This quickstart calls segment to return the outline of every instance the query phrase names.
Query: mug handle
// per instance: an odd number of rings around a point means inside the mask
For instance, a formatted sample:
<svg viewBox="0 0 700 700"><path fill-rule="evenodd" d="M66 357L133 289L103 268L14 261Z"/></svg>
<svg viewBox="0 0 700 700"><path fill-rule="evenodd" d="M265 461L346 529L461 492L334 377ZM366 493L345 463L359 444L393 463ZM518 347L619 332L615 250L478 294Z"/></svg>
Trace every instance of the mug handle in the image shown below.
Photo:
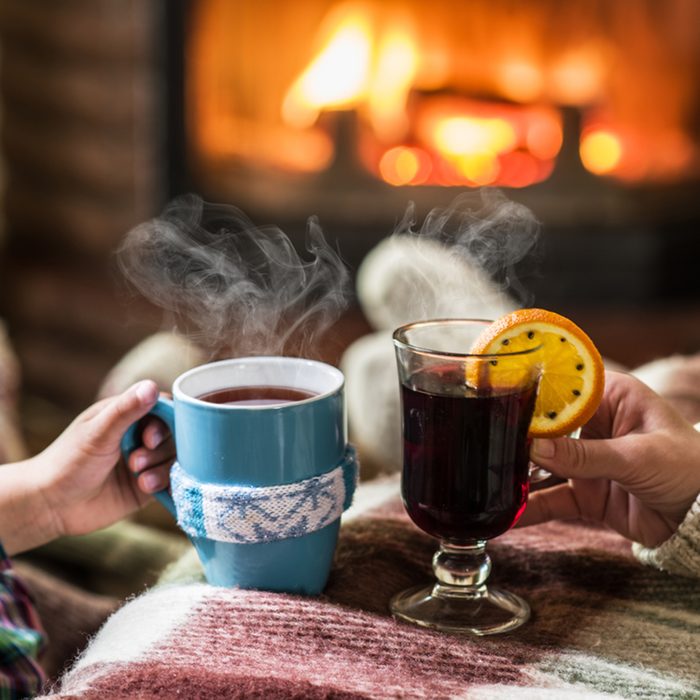
<svg viewBox="0 0 700 700"><path fill-rule="evenodd" d="M174 404L172 400L161 395L154 406L144 418L150 415L153 415L161 419L168 427L173 437L175 433ZM121 452L126 460L133 451L142 445L141 435L138 429L138 423L134 423L128 428L123 437L120 444ZM171 495L167 488L154 493L155 498L166 507L173 517L177 518L175 506Z"/></svg>

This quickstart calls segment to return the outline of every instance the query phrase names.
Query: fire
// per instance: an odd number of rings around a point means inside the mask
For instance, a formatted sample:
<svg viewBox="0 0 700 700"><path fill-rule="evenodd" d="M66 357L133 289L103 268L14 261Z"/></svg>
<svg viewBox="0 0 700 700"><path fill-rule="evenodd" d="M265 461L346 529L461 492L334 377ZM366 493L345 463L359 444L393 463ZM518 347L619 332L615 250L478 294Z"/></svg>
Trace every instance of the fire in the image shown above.
<svg viewBox="0 0 700 700"><path fill-rule="evenodd" d="M367 6L348 3L337 6L326 22L325 38L319 51L288 91L282 104L282 115L285 122L298 128L310 127L316 122L322 110L333 110L366 107L373 128L381 138L387 139L398 132L403 132L407 125L405 107L417 70L418 53L413 25L408 17L397 14L383 31L377 31L377 17Z"/></svg>
<svg viewBox="0 0 700 700"><path fill-rule="evenodd" d="M383 179L388 183L395 186L424 184L428 179L432 170L432 163L429 155L421 149L401 146L387 150L381 158L379 165L379 170Z"/></svg>
<svg viewBox="0 0 700 700"><path fill-rule="evenodd" d="M380 139L389 140L396 134L404 134L408 128L408 122L405 107L417 70L418 54L410 22L406 21L397 26L392 27L379 42L376 68L371 79L368 97L370 120Z"/></svg>
<svg viewBox="0 0 700 700"><path fill-rule="evenodd" d="M456 116L446 118L440 121L435 130L434 135L435 144L439 150L449 156L462 156L480 154L496 155L512 149L516 141L516 135L513 125L503 118L482 118L474 116Z"/></svg>
<svg viewBox="0 0 700 700"><path fill-rule="evenodd" d="M497 158L501 154L513 149L516 143L516 135L513 125L504 118L483 118L475 116L448 116L438 121L432 133L428 135L437 151L447 160L452 162L458 172L471 182L478 185L492 184L497 178L500 168Z"/></svg>
<svg viewBox="0 0 700 700"><path fill-rule="evenodd" d="M673 181L692 168L695 148L689 137L680 130L661 130L650 134L638 129L618 127L614 128L608 123L591 120L592 123L584 127L579 150L582 162L585 168L596 175L613 176L623 181L631 182L643 180L660 182ZM646 146L652 139L657 148L651 149Z"/></svg>
<svg viewBox="0 0 700 700"><path fill-rule="evenodd" d="M700 16L700 3L666 0L663 23L647 3L574 3L575 9L552 10L552 2L460 2L456 0L329 0L231 3L227 0L200 0L195 6L189 44L187 119L193 131L198 157L227 169L232 162L302 174L320 173L349 161L339 157L339 144L354 149L362 167L391 185L526 186L545 180L552 171L564 139L578 139L582 164L592 173L627 182L684 179L699 172L700 146L695 129L699 44L691 41ZM579 111L582 132L562 134L563 108ZM337 112L353 112L350 120Z"/></svg>
<svg viewBox="0 0 700 700"><path fill-rule="evenodd" d="M613 172L620 162L622 155L622 144L620 138L615 134L609 131L601 129L584 134L580 146L580 156L585 167L592 173L601 175Z"/></svg>
<svg viewBox="0 0 700 700"><path fill-rule="evenodd" d="M284 100L282 110L285 121L291 125L300 128L312 126L322 109L333 109L356 105L359 98L367 93L369 71L372 48L372 36L368 17L360 9L351 8L346 11L341 9L342 18L321 50L291 87Z"/></svg>
<svg viewBox="0 0 700 700"><path fill-rule="evenodd" d="M387 183L397 186L423 184L472 185L498 184L525 186L540 180L542 173L551 171L548 164L556 155L561 145L561 132L558 119L548 109L535 114L526 106L499 107L441 97L433 98L426 86L439 86L444 67L435 64L419 44L417 31L409 16L394 11L389 20L382 23L377 6L348 3L335 7L324 27L318 51L287 91L282 106L282 117L289 126L308 129L315 125L323 111L352 109L363 115L371 129L375 142L372 155L364 160ZM511 69L503 77L511 82L511 92L517 91L516 82L521 86L520 96L532 95L542 85L533 66L511 64ZM420 105L414 109L408 105L413 96Z"/></svg>
<svg viewBox="0 0 700 700"><path fill-rule="evenodd" d="M592 45L565 54L555 63L549 72L549 94L560 104L579 106L590 104L600 97L605 75L604 47L597 45Z"/></svg>
<svg viewBox="0 0 700 700"><path fill-rule="evenodd" d="M543 92L543 86L544 80L541 72L538 67L531 62L518 58L504 60L500 67L500 71L497 79L499 87L506 98L525 103L536 101L540 98Z"/></svg>
<svg viewBox="0 0 700 700"><path fill-rule="evenodd" d="M424 100L414 114L416 140L425 147L439 163L434 165L433 184L479 186L493 184L514 187L522 187L541 181L551 172L554 160L561 147L562 139L561 120L555 109L470 100L454 97L435 97Z"/></svg>

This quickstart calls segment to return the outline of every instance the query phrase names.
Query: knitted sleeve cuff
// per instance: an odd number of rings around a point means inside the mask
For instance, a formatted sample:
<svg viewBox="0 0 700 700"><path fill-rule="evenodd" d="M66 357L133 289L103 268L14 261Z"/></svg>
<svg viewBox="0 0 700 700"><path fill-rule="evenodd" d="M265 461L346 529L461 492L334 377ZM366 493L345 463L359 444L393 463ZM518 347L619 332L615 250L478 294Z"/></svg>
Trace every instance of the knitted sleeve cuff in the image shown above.
<svg viewBox="0 0 700 700"><path fill-rule="evenodd" d="M671 573L688 577L700 578L700 494L691 507L682 523L671 537L656 548L646 548L637 543L633 544L632 550L637 559L643 563Z"/></svg>
<svg viewBox="0 0 700 700"><path fill-rule="evenodd" d="M647 548L638 543L634 543L632 547L633 553L638 560L643 563L671 573L688 577L700 578L700 493L677 530L671 537L656 548ZM694 428L700 431L700 422Z"/></svg>

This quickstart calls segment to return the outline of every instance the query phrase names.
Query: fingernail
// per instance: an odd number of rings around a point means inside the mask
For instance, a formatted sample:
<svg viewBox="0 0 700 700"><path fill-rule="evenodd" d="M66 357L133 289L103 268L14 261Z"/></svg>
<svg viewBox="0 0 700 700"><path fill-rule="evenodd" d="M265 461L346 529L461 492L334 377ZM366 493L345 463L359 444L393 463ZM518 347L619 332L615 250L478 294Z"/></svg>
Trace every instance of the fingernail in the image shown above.
<svg viewBox="0 0 700 700"><path fill-rule="evenodd" d="M554 457L556 450L556 446L552 440L548 439L534 439L531 448L531 456L534 462L538 459L550 459Z"/></svg>
<svg viewBox="0 0 700 700"><path fill-rule="evenodd" d="M136 384L136 394L142 403L154 403L157 397L157 388L153 382L145 380Z"/></svg>
<svg viewBox="0 0 700 700"><path fill-rule="evenodd" d="M149 492L160 490L162 486L161 480L160 476L156 473L147 473L142 476L142 483L145 489Z"/></svg>
<svg viewBox="0 0 700 700"><path fill-rule="evenodd" d="M137 471L140 471L148 466L148 462L147 458L143 455L134 458L134 465Z"/></svg>

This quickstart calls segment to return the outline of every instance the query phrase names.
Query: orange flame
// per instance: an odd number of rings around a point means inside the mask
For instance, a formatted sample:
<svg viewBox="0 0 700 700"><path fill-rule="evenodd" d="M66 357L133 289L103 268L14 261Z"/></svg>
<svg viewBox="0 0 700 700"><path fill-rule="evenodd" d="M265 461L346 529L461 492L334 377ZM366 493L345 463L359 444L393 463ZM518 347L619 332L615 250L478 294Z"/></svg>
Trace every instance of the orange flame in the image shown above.
<svg viewBox="0 0 700 700"><path fill-rule="evenodd" d="M584 134L580 144L580 154L583 165L591 172L599 175L611 173L620 163L623 151L622 142L617 135L608 130L598 129Z"/></svg>
<svg viewBox="0 0 700 700"><path fill-rule="evenodd" d="M379 165L380 174L388 184L399 186L404 185L417 185L424 184L428 179L432 170L432 165L429 154L420 149L400 146L388 150L381 158Z"/></svg>
<svg viewBox="0 0 700 700"><path fill-rule="evenodd" d="M354 106L367 91L373 38L369 19L360 8L343 6L337 10L341 18L337 23L331 18L332 30L322 49L289 89L282 106L283 117L288 124L301 128L313 125L322 109L330 109Z"/></svg>
<svg viewBox="0 0 700 700"><path fill-rule="evenodd" d="M193 31L188 33L188 123L192 124L197 158L222 167L235 160L302 173L321 172L332 165L336 145L329 121L318 119L325 110L353 110L357 113L358 152L366 168L393 184L414 184L425 176L427 184L461 185L488 182L508 186L523 186L546 179L561 148L561 105L580 110L585 126L580 145L582 161L590 171L628 181L682 179L700 172L700 144L694 128L700 43L693 41L700 14L700 4L686 0L665 0L663 23L646 2L578 2L574 8L552 13L552 2L505 3L404 0L321 0L271 3L201 0L193 13ZM462 101L458 108L442 109L448 96ZM471 95L488 96L491 102L465 99ZM309 57L308 40L318 39ZM276 51L263 50L264 38ZM254 63L255 71L241 70Z"/></svg>
<svg viewBox="0 0 700 700"><path fill-rule="evenodd" d="M325 24L325 39L320 50L287 92L282 105L282 117L287 124L302 128L314 125L322 110L367 107L373 128L379 137L387 140L398 133L404 133L408 125L405 108L408 94L414 82L419 55L412 23L408 17L396 13L384 31L376 32L376 13L369 7L361 4L346 3L336 6Z"/></svg>
<svg viewBox="0 0 700 700"><path fill-rule="evenodd" d="M318 51L285 94L281 114L286 123L297 128L308 128L314 125L323 110L354 109L366 116L376 142L389 145L371 160L379 176L392 185L412 185L425 183L482 185L511 183L515 186L524 186L538 180L542 169L536 164L554 159L561 145L561 132L557 116L552 111L523 107L525 117L518 116L517 109L480 108L478 103L425 96L419 99L429 106L417 114L409 113L409 97L419 83L434 86L439 67L431 72L432 61L419 46L416 29L408 16L392 11L390 21L381 22L376 5L344 3L335 7L324 26ZM533 65L513 64L502 76L511 92L527 98L542 89L542 78ZM512 159L504 168L503 158L516 150L529 157Z"/></svg>

